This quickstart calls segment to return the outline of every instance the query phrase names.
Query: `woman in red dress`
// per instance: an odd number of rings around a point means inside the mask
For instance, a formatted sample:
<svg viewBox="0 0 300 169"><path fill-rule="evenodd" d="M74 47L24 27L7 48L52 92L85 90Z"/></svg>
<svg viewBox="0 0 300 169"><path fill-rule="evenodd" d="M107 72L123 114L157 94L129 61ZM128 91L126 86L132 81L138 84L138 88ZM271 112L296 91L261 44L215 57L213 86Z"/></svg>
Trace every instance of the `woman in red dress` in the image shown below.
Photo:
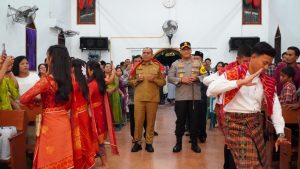
<svg viewBox="0 0 300 169"><path fill-rule="evenodd" d="M99 63L90 60L87 64L87 74L89 78L88 83L90 99L91 110L92 118L92 124L93 130L97 139L99 145L99 149L97 153L100 157L102 162L102 168L108 168L107 159L104 145L104 141L106 138L107 133L109 135L112 153L118 154L118 148L117 150L116 140L113 128L112 119L109 104L108 98L106 92L106 86L104 78L104 74L100 67Z"/></svg>
<svg viewBox="0 0 300 169"><path fill-rule="evenodd" d="M91 121L89 115L88 109L89 91L86 79L82 72L82 66L84 66L84 60L76 59L71 60L72 69L73 98L72 96L71 117L72 139L73 143L74 169L89 169L93 167L95 163L95 156L96 154L93 140L92 139L92 134Z"/></svg>
<svg viewBox="0 0 300 169"><path fill-rule="evenodd" d="M58 45L50 46L47 52L47 63L49 67L48 74L40 79L34 86L21 96L20 101L23 104L31 104L37 95L41 94L44 111L43 110L41 122L40 132L37 132L37 139L34 156L33 169L47 169L51 168L64 169L69 169L74 167L71 134L71 129L67 109L69 109L70 99L70 95L72 91L71 70L70 57L66 47Z"/></svg>

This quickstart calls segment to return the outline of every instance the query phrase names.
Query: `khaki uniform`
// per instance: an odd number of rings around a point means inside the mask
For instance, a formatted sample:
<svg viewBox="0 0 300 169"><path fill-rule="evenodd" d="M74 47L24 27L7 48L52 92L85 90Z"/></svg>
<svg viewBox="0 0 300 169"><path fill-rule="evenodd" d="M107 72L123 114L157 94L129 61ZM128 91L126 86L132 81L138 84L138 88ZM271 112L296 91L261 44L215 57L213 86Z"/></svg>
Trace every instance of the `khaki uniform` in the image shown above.
<svg viewBox="0 0 300 169"><path fill-rule="evenodd" d="M142 135L143 129L143 125L146 117L147 124L146 133L146 144L152 144L153 142L154 131L154 127L156 115L158 104L160 100L160 95L159 91L160 87L164 86L166 82L161 72L159 64L151 61L147 63L141 63L136 69L132 77L130 77L128 83L135 88L134 95L134 114L135 128L134 137L135 141L141 144ZM156 77L153 82L147 81L147 77L152 75ZM138 76L144 76L144 81L138 81Z"/></svg>

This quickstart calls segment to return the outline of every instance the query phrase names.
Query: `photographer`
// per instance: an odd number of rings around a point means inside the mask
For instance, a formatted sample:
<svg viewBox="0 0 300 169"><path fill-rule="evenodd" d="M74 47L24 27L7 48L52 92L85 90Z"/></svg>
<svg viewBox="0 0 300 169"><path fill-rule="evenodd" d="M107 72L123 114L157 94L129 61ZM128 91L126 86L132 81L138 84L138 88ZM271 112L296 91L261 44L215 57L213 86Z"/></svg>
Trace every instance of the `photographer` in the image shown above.
<svg viewBox="0 0 300 169"><path fill-rule="evenodd" d="M14 61L12 56L8 56L8 57L5 56L1 56L0 61L0 110L12 110L12 102L18 98L19 94L18 88L18 84L15 77L11 71L12 67Z"/></svg>

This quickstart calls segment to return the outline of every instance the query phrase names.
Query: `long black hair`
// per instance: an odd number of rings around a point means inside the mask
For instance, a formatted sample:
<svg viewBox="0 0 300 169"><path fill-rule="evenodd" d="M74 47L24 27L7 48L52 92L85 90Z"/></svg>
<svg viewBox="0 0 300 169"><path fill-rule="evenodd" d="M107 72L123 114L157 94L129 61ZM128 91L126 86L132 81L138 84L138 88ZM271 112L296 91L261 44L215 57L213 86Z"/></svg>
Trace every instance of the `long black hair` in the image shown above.
<svg viewBox="0 0 300 169"><path fill-rule="evenodd" d="M50 46L47 52L48 56L52 58L52 62L51 67L49 67L50 72L53 76L58 86L58 89L56 93L56 98L55 98L57 103L63 103L68 101L69 100L69 96L72 91L71 70L70 57L68 51L66 47L61 45L52 45L54 46Z"/></svg>
<svg viewBox="0 0 300 169"><path fill-rule="evenodd" d="M217 63L214 69L215 69L215 72L219 71L217 69L217 68L220 63L222 67L225 67L225 63L220 61L220 62Z"/></svg>
<svg viewBox="0 0 300 169"><path fill-rule="evenodd" d="M12 66L12 71L15 76L19 76L20 72L20 64L25 58L28 62L28 60L26 56L18 56L14 59L13 68Z"/></svg>
<svg viewBox="0 0 300 169"><path fill-rule="evenodd" d="M85 62L83 60L79 59L72 59L71 62L71 64L74 69L75 78L78 83L81 90L82 94L87 101L90 99L88 99L89 97L89 90L86 79L82 72L82 67L85 66Z"/></svg>
<svg viewBox="0 0 300 169"><path fill-rule="evenodd" d="M106 90L106 84L104 78L104 74L101 68L99 63L95 61L88 61L87 64L87 70L89 69L93 71L93 73L89 80L89 82L95 79L96 80L98 84L98 88L101 94L104 95Z"/></svg>

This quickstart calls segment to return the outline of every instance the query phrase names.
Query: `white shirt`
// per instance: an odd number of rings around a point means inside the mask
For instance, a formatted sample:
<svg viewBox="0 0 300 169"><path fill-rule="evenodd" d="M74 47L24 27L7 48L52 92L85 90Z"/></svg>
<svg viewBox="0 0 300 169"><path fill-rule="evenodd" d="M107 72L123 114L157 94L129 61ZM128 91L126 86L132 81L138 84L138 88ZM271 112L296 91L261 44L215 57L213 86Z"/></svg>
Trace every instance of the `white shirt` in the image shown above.
<svg viewBox="0 0 300 169"><path fill-rule="evenodd" d="M19 87L19 91L21 97L26 91L27 91L34 86L37 81L39 81L40 78L39 77L36 73L31 72L30 71L29 76L25 77L16 77L16 80L18 81Z"/></svg>
<svg viewBox="0 0 300 169"><path fill-rule="evenodd" d="M208 86L220 76L218 72L215 73L205 77L203 80L204 85ZM218 96L220 97L216 97L216 103L218 104L222 104L223 102L223 93ZM210 97L209 95L208 97Z"/></svg>
<svg viewBox="0 0 300 169"><path fill-rule="evenodd" d="M233 99L224 107L224 112L250 113L254 113L261 112L261 105L264 95L263 86L259 77L255 77L252 82L257 84L253 86L242 86L237 93ZM226 79L225 74L223 74L212 82L210 84L207 91L207 95L210 97L219 95L220 93L224 93L233 89L237 88L237 80L233 80L231 81ZM282 115L282 111L281 106L279 102L278 95L274 94L273 112L271 117L276 133L284 133L284 127L285 123ZM246 73L246 78L250 76L249 72Z"/></svg>

